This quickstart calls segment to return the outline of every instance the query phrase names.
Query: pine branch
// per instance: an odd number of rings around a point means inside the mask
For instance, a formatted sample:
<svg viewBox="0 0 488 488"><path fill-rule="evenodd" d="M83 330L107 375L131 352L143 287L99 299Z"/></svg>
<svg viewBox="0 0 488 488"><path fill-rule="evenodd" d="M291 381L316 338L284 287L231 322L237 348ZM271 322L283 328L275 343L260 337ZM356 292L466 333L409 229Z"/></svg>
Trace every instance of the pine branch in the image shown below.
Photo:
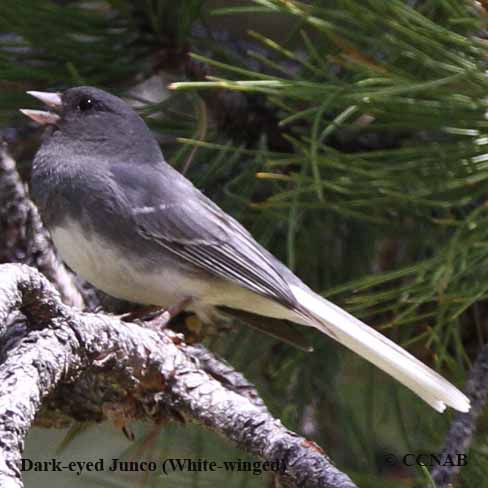
<svg viewBox="0 0 488 488"><path fill-rule="evenodd" d="M8 317L15 312L22 312L28 319L27 328L10 331L2 349L7 358L0 367L0 402L4 407L0 413L0 484L8 488L21 487L20 460L25 437L43 401L63 383L69 385L70 395L59 396L57 408L76 418L99 420L104 407L112 412L116 403L118 417L124 424L138 419L159 423L163 420L195 421L218 432L250 453L269 461L280 461L285 468L278 476L283 486L351 488L355 486L347 476L334 467L321 448L285 428L261 406L227 388L204 371L190 349L169 331L156 331L125 323L104 314L83 314L63 304L53 286L35 270L25 265L0 265L0 333L5 329ZM77 397L76 383L85 373L98 377L100 388L90 390L82 389L83 395Z"/></svg>
<svg viewBox="0 0 488 488"><path fill-rule="evenodd" d="M467 413L458 413L456 414L444 441L444 446L440 458L443 460L451 459L456 460L460 454L466 454L469 450L474 438L478 421L485 410L488 394L488 345L485 345L478 355L476 360L471 369L465 387L465 392L471 401L471 410ZM449 488L454 482L461 468L460 463L452 462L445 462L435 466L432 472L432 476L437 488Z"/></svg>

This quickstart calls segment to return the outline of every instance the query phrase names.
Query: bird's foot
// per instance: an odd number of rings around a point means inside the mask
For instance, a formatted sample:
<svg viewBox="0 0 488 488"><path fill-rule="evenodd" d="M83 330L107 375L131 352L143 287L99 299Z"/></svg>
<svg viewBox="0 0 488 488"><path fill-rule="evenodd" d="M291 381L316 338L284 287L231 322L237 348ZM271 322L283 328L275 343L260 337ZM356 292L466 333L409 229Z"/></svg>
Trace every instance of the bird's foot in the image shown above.
<svg viewBox="0 0 488 488"><path fill-rule="evenodd" d="M172 319L183 311L191 301L191 297L188 297L166 309L156 306L147 306L128 313L121 316L121 320L128 322L138 322L145 326L160 329L165 328Z"/></svg>
<svg viewBox="0 0 488 488"><path fill-rule="evenodd" d="M172 319L183 311L191 301L191 297L188 297L166 309L163 310L158 314L149 320L149 321L146 323L152 327L160 329L165 328Z"/></svg>

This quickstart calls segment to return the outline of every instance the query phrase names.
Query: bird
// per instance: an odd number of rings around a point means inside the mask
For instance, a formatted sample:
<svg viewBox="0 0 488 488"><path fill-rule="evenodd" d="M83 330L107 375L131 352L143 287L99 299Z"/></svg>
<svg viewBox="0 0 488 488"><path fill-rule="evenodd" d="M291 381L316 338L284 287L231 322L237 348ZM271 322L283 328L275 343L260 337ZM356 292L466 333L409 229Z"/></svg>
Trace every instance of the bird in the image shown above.
<svg viewBox="0 0 488 488"><path fill-rule="evenodd" d="M470 411L470 400L458 388L391 340L311 289L266 249L236 220L225 212L165 160L158 142L144 121L128 103L116 96L95 87L79 86L60 92L26 92L47 106L47 110L20 109L23 114L47 128L32 164L31 188L32 196L64 262L83 278L109 295L136 303L155 306L178 313L182 311L194 313L204 324L213 320L220 307L261 316L270 320L280 319L315 328L366 359L410 389L438 412L443 412L448 406L461 412Z"/></svg>

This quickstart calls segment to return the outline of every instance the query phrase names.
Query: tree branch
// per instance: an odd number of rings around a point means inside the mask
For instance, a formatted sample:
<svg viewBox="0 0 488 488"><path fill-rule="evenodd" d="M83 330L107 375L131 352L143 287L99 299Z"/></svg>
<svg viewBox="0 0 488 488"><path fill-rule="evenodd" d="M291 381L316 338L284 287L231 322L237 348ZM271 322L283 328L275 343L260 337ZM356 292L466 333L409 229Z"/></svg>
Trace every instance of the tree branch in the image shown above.
<svg viewBox="0 0 488 488"><path fill-rule="evenodd" d="M471 369L466 383L465 392L471 401L471 410L467 413L457 413L454 418L446 437L441 455L441 459L457 459L458 454L466 454L470 447L475 433L477 421L485 409L488 393L488 345L485 345L479 354ZM432 477L436 484L437 488L449 488L462 467L455 462L453 463L442 463L445 465L436 465L432 471Z"/></svg>
<svg viewBox="0 0 488 488"><path fill-rule="evenodd" d="M0 265L0 327L4 327L10 314L20 310L28 319L28 327L19 327L4 336L2 352L5 359L0 368L0 381L3 386L0 396L0 486L22 487L19 466L24 439L43 400L56 398L56 388L69 388L76 393L76 385L87 375L96 375L99 388L84 392L85 402L73 401L72 395L62 395L65 401L57 405L64 413L77 418L100 420L108 416L104 413L116 402L120 416L126 421L143 420L159 423L164 419L198 422L218 432L250 453L269 461L281 461L287 468L278 475L283 486L351 488L355 486L349 478L334 467L323 451L315 444L288 430L263 407L227 388L201 368L194 347L189 347L171 331L157 331L122 322L108 315L82 313L63 304L58 293L48 281L35 270L23 265Z"/></svg>

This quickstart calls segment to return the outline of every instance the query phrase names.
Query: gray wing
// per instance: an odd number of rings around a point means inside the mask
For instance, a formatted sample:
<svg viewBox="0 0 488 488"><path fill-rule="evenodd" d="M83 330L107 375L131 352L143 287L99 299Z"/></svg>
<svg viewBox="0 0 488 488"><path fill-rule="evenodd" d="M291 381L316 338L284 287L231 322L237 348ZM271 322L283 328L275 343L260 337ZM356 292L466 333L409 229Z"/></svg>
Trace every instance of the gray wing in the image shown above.
<svg viewBox="0 0 488 488"><path fill-rule="evenodd" d="M123 183L124 195L135 226L139 234L150 241L155 242L175 255L201 269L234 282L256 293L273 299L289 308L294 309L298 306L283 274L283 269L296 279L292 273L256 242L248 231L195 188L190 182L174 169L164 163L156 167L144 168L143 172L138 171L137 166L118 164L112 175L118 183Z"/></svg>

